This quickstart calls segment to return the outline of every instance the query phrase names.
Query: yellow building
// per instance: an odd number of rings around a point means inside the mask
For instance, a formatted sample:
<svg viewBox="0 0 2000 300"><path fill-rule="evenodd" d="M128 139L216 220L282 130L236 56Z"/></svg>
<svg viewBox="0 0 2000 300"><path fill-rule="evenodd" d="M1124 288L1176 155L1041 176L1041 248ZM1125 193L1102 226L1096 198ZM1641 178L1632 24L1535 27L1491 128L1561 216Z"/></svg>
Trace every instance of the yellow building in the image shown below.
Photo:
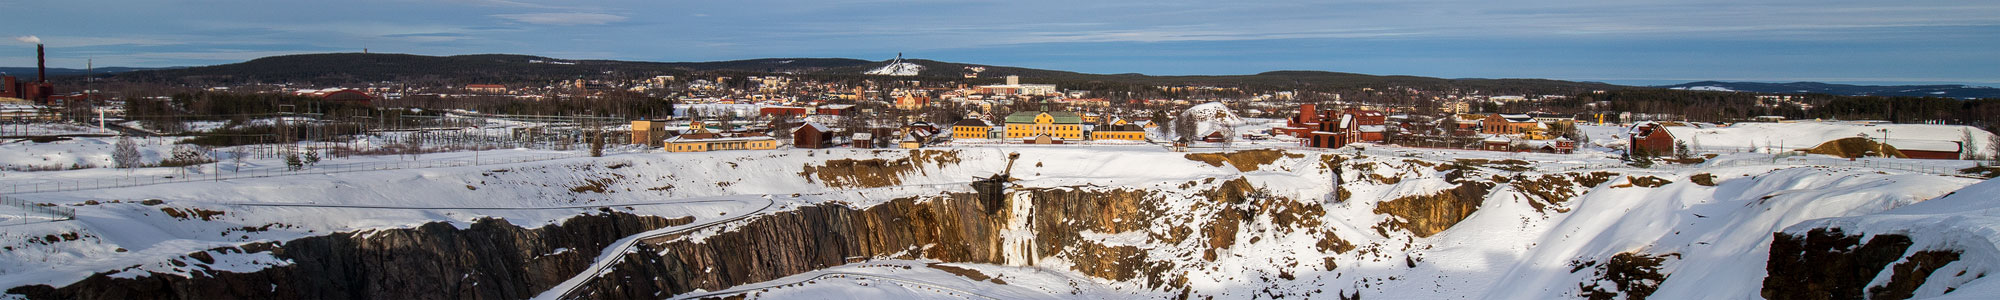
<svg viewBox="0 0 2000 300"><path fill-rule="evenodd" d="M1091 140L1124 140L1141 141L1145 140L1145 132L1142 126L1130 124L1120 124L1118 125L1101 125L1096 127L1091 133Z"/></svg>
<svg viewBox="0 0 2000 300"><path fill-rule="evenodd" d="M666 137L667 133L664 128L667 122L664 120L634 120L631 125L631 138L630 143L644 145L651 147L659 147L663 145L662 142Z"/></svg>
<svg viewBox="0 0 2000 300"><path fill-rule="evenodd" d="M984 120L974 119L968 119L957 122L951 128L953 140L960 140L986 139L991 138L990 133L992 130L992 125L988 122Z"/></svg>
<svg viewBox="0 0 2000 300"><path fill-rule="evenodd" d="M1078 140L1083 139L1081 118L1076 113L1057 111L1045 111L1026 111L1013 113L1005 118L1005 136L1009 139L1027 139L1046 135L1052 140Z"/></svg>
<svg viewBox="0 0 2000 300"><path fill-rule="evenodd" d="M676 137L665 140L664 149L670 152L697 152L735 150L769 150L777 148L777 140L768 136L730 137L713 137L713 134L690 134Z"/></svg>

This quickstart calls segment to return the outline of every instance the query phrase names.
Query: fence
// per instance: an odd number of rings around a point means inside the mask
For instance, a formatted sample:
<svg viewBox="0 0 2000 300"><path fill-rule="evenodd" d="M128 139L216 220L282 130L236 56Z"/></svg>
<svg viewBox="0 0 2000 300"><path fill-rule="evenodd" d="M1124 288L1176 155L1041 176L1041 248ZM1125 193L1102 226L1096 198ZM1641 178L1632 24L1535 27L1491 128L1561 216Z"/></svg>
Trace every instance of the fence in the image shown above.
<svg viewBox="0 0 2000 300"><path fill-rule="evenodd" d="M564 158L577 157L577 154L548 154L523 157L493 158L469 160L427 161L397 161L333 164L323 163L307 167L301 170L291 170L272 168L264 168L237 172L221 171L221 165L209 164L218 170L211 174L191 174L187 176L129 176L122 178L114 178L79 180L54 180L22 184L15 184L0 188L0 190L10 194L76 191L141 186L158 184L270 177L297 175L311 175L371 171L469 166L543 161Z"/></svg>
<svg viewBox="0 0 2000 300"><path fill-rule="evenodd" d="M43 216L52 219L51 221L56 221L73 220L76 216L74 208L44 204L7 196L0 196L0 205L12 206L23 210L23 222L27 222L28 218L27 214L31 214Z"/></svg>
<svg viewBox="0 0 2000 300"><path fill-rule="evenodd" d="M1848 161L1838 160L1824 160L1808 161L1796 158L1779 159L1778 163L1797 165L1828 166L1885 169L1915 172L1939 175L1958 176L1965 175L1960 168L1935 164L1928 164L1910 163L1868 159Z"/></svg>

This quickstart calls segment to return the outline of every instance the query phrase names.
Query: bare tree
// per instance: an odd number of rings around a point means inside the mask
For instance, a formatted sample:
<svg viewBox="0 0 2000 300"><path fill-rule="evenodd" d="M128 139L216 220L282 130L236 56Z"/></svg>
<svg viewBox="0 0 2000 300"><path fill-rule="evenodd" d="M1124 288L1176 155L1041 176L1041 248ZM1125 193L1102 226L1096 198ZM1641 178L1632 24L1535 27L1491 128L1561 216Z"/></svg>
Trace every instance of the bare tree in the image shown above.
<svg viewBox="0 0 2000 300"><path fill-rule="evenodd" d="M233 165L233 172L240 172L241 166L245 163L246 157L249 153L246 146L236 146L231 148L226 152L230 154Z"/></svg>
<svg viewBox="0 0 2000 300"><path fill-rule="evenodd" d="M421 136L421 132L412 132L405 136L403 148L403 152L408 154L412 160L416 159L423 153L425 142Z"/></svg>
<svg viewBox="0 0 2000 300"><path fill-rule="evenodd" d="M1987 149L1993 154L1989 154L1989 158L1993 160L1996 165L2000 165L2000 135L1990 135L1987 144Z"/></svg>
<svg viewBox="0 0 2000 300"><path fill-rule="evenodd" d="M115 167L120 168L135 168L140 166L143 159L137 149L136 145L130 137L122 137L114 146L113 158Z"/></svg>
<svg viewBox="0 0 2000 300"><path fill-rule="evenodd" d="M1191 142L1201 138L1197 136L1198 122L1193 117L1183 116L1173 120L1172 126L1173 138L1176 140Z"/></svg>

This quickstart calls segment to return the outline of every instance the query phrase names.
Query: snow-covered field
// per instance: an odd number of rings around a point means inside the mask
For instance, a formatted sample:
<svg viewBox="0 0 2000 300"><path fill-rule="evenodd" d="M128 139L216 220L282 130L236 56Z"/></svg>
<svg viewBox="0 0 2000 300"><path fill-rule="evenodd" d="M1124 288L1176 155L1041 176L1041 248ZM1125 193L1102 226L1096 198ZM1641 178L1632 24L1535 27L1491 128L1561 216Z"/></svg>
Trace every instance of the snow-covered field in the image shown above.
<svg viewBox="0 0 2000 300"><path fill-rule="evenodd" d="M2000 221L1994 217L1994 182L1944 175L1971 162L1907 160L1848 161L1824 157L1782 158L1756 153L1727 154L1700 165L1639 169L1623 166L1615 154L1593 151L1570 155L1421 149L1369 145L1335 150L1287 149L1290 155L1244 172L1232 164L1213 166L1151 144L1056 146L990 144L952 149L959 163L924 165L892 187L834 187L799 174L799 167L836 159L902 158L908 150L802 149L692 153L632 152L590 159L575 151L503 150L476 154L497 159L562 154L572 158L488 165L339 172L190 182L8 196L76 208L78 220L3 226L0 244L13 248L0 256L0 286L70 283L99 271L187 273L166 260L204 249L343 232L405 228L440 220L463 228L480 218L495 217L529 227L551 224L601 208L666 217L696 216L695 224L835 202L859 209L899 198L970 191L969 180L1001 171L1009 153L1021 154L1012 172L1020 187L1155 190L1170 222L1144 225L1141 231L1084 233L1090 243L1139 247L1152 259L1170 265L1192 294L1230 299L1298 295L1315 299L1360 292L1370 299L1552 299L1577 297L1579 283L1594 282L1591 272L1573 271L1578 261L1604 261L1619 253L1672 254L1659 272L1670 274L1653 298L1757 298L1773 233L1831 226L1854 228L1858 232L1912 234L1924 249L1959 249L1967 256L1946 270L1994 271L2000 255ZM1017 267L878 259L730 289L757 298L1072 298L1172 297L1180 292L1148 289L1142 282L1092 278L1075 271L1073 258L1046 255ZM1614 172L1602 185L1577 187L1568 201L1546 201L1514 184L1496 183L1469 217L1431 236L1380 226L1399 218L1379 212L1391 200L1458 187L1441 165L1457 159L1520 160L1522 169L1477 165L1481 180ZM1292 228L1261 214L1235 233L1236 242L1204 260L1199 238L1170 243L1147 235L1200 224L1214 207L1199 193L1238 177L1278 198L1325 210L1311 228ZM117 179L130 173L171 174L175 169L105 170L0 173L7 181ZM5 144L0 151L65 153L86 161L109 148L89 139L67 144ZM1953 277L1931 282L1921 291L1959 290L1950 295L1990 296L2000 289L1993 279ZM249 271L287 263L268 254L217 258L210 270ZM1328 236L1354 244L1356 250L1332 252L1314 246ZM474 153L424 154L423 159L461 160ZM1345 158L1339 171L1326 169L1325 154ZM177 217L165 212L221 212L211 217ZM352 158L353 163L400 160L390 156ZM695 239L732 230L724 226L694 235ZM252 169L283 166L270 160L252 163ZM1654 187L1637 181L1644 176L1667 181ZM78 237L51 242L40 238L67 233ZM1196 148L1210 153L1243 150L1237 148ZM1269 126L1269 120L1252 120L1245 127Z"/></svg>

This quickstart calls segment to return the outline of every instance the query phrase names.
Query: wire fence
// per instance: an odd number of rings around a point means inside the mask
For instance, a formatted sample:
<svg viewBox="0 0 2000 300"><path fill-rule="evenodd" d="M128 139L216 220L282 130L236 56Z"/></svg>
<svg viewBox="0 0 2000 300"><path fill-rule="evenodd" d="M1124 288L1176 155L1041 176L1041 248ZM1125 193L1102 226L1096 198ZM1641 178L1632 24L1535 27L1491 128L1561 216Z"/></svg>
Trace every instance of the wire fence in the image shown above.
<svg viewBox="0 0 2000 300"><path fill-rule="evenodd" d="M22 211L21 219L24 223L32 221L34 216L38 216L47 218L51 221L59 221L72 220L76 218L75 208L73 208L35 202L8 196L0 195L0 205L15 207Z"/></svg>
<svg viewBox="0 0 2000 300"><path fill-rule="evenodd" d="M206 165L218 170L207 174L190 174L169 176L155 175L127 176L120 178L83 179L67 180L48 180L29 183L11 184L0 188L0 190L10 194L77 191L176 183L301 175L315 175L353 172L469 166L531 162L576 157L576 154L545 154L522 157L417 161L387 161L348 163L321 163L294 170L282 168L264 168L235 171L228 170L224 165L212 164Z"/></svg>
<svg viewBox="0 0 2000 300"><path fill-rule="evenodd" d="M0 136L13 137L42 136L87 135L104 135L117 134L114 130L100 129L94 125L90 126L70 123L56 123L12 121L0 122Z"/></svg>

